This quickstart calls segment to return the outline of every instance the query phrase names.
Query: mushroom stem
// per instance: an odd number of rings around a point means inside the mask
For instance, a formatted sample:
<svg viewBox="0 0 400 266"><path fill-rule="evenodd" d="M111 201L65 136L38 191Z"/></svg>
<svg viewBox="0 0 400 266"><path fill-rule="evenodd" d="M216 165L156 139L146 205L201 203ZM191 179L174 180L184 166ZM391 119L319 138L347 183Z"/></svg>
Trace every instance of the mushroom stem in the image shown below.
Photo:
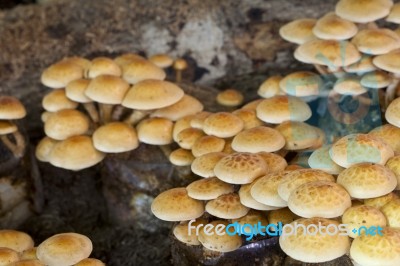
<svg viewBox="0 0 400 266"><path fill-rule="evenodd" d="M386 91L385 102L385 108L383 109L387 110L386 109L390 103L395 98L396 90L397 86L398 86L400 81L400 77L395 76L391 84L387 87Z"/></svg>
<svg viewBox="0 0 400 266"><path fill-rule="evenodd" d="M176 70L176 83L180 83L182 80L182 70Z"/></svg>
<svg viewBox="0 0 400 266"><path fill-rule="evenodd" d="M100 104L100 114L102 122L105 124L111 121L111 115L114 105L108 104Z"/></svg>
<svg viewBox="0 0 400 266"><path fill-rule="evenodd" d="M95 103L90 102L88 103L83 103L83 106L87 112L94 123L98 123L99 121L99 115L97 110L94 104Z"/></svg>
<svg viewBox="0 0 400 266"><path fill-rule="evenodd" d="M25 140L21 133L18 131L17 131L13 133L13 137L14 137L16 143L14 143L9 139L7 135L2 135L1 138L2 141L9 150L13 153L16 158L21 158L23 155L25 147Z"/></svg>
<svg viewBox="0 0 400 266"><path fill-rule="evenodd" d="M166 158L170 158L169 157L172 151L170 145L160 145L159 147L163 153Z"/></svg>
<svg viewBox="0 0 400 266"><path fill-rule="evenodd" d="M122 105L117 105L114 109L112 113L111 119L113 120L111 121L119 121L125 109Z"/></svg>
<svg viewBox="0 0 400 266"><path fill-rule="evenodd" d="M151 111L138 110L134 110L130 115L130 116L125 119L124 122L129 124L131 125L135 125L144 118L151 113L149 112Z"/></svg>
<svg viewBox="0 0 400 266"><path fill-rule="evenodd" d="M314 64L314 66L318 73L322 75L326 75L330 74L327 68L328 67L326 67L322 65Z"/></svg>

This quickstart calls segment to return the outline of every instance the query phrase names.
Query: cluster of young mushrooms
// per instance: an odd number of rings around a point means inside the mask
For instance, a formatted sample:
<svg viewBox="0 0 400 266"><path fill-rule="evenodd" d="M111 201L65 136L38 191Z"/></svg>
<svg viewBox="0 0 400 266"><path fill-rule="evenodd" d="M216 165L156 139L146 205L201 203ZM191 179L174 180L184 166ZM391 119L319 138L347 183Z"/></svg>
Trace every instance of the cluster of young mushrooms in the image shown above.
<svg viewBox="0 0 400 266"><path fill-rule="evenodd" d="M37 246L35 246L32 238L27 234L23 232L12 230L0 230L0 265L9 266L105 266L105 264L99 260L93 258L89 258L93 248L91 240L84 235L75 233L63 233L54 235L50 237Z"/></svg>

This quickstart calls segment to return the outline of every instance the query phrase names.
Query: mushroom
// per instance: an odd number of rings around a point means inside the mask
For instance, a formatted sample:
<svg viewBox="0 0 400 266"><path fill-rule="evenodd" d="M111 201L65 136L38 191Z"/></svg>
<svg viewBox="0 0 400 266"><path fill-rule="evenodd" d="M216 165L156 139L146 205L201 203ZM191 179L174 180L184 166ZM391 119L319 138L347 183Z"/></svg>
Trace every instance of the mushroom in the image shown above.
<svg viewBox="0 0 400 266"><path fill-rule="evenodd" d="M259 87L257 91L257 93L260 97L265 98L269 98L278 95L282 94L284 93L280 90L280 86L279 84L282 79L282 76L278 75L274 76L272 76L266 79Z"/></svg>
<svg viewBox="0 0 400 266"><path fill-rule="evenodd" d="M242 130L244 126L244 122L240 118L235 115L231 113L225 112L218 112L208 116L204 121L203 130L206 134L215 136L221 138L228 138L234 136Z"/></svg>
<svg viewBox="0 0 400 266"><path fill-rule="evenodd" d="M234 186L226 183L222 181L215 177L209 177L211 178L201 179L193 182L186 187L189 197L199 200L212 200L217 198L222 195L232 193L234 190Z"/></svg>
<svg viewBox="0 0 400 266"><path fill-rule="evenodd" d="M101 261L97 259L91 258L87 258L82 260L81 261L74 265L75 266L105 266L105 264Z"/></svg>
<svg viewBox="0 0 400 266"><path fill-rule="evenodd" d="M125 123L121 122L113 122L102 126L96 129L93 134L92 138L94 147L98 150L102 152L109 153L118 153L125 152L133 150L137 148L139 144L138 137L136 133L135 129Z"/></svg>
<svg viewBox="0 0 400 266"><path fill-rule="evenodd" d="M278 223L282 223L283 225L292 223L294 221L300 218L295 214L288 208L287 207L285 208L278 209L276 210L272 210L269 212L267 217L270 224L273 224L278 225ZM271 231L274 231L274 229L275 228L271 227Z"/></svg>
<svg viewBox="0 0 400 266"><path fill-rule="evenodd" d="M46 86L54 89L58 89L65 88L72 80L80 79L84 77L84 67L72 61L68 60L64 60L54 64L50 66L42 72L41 79L41 83Z"/></svg>
<svg viewBox="0 0 400 266"><path fill-rule="evenodd" d="M196 140L192 147L192 154L196 157L198 157L208 153L215 152L222 152L224 148L226 143L224 139L213 136L203 136Z"/></svg>
<svg viewBox="0 0 400 266"><path fill-rule="evenodd" d="M282 123L275 128L285 139L285 145L282 147L287 150L303 150L312 147L318 141L319 137L318 133L314 127L307 124L303 122L293 121L287 121Z"/></svg>
<svg viewBox="0 0 400 266"><path fill-rule="evenodd" d="M194 115L202 111L204 107L202 103L198 100L190 95L184 94L182 98L177 102L171 105L156 110L150 114L150 117L160 117L167 118L173 121L176 121L186 116L190 115Z"/></svg>
<svg viewBox="0 0 400 266"><path fill-rule="evenodd" d="M192 128L190 127L180 131L175 140L180 147L186 149L192 149L193 146L196 141L200 138L206 135L205 134L202 130L196 128Z"/></svg>
<svg viewBox="0 0 400 266"><path fill-rule="evenodd" d="M251 128L265 125L265 123L258 118L257 119L256 111L251 109L238 109L232 112L232 114L233 114L240 118L243 122L244 123L243 130L246 130Z"/></svg>
<svg viewBox="0 0 400 266"><path fill-rule="evenodd" d="M138 124L136 128L139 141L147 144L154 145L167 145L172 143L173 141L172 137L173 123L171 120L164 118L150 118L143 120Z"/></svg>
<svg viewBox="0 0 400 266"><path fill-rule="evenodd" d="M396 190L400 190L400 155L393 157L388 160L386 164L386 167L390 169L396 175L397 181L397 185Z"/></svg>
<svg viewBox="0 0 400 266"><path fill-rule="evenodd" d="M14 264L8 264L11 266L45 266L45 264L44 264L38 260L36 259L32 260L22 260L12 263Z"/></svg>
<svg viewBox="0 0 400 266"><path fill-rule="evenodd" d="M399 196L394 192L392 192L385 195L378 197L366 199L364 199L364 203L365 205L375 207L379 209L383 207L386 204L391 201L399 198Z"/></svg>
<svg viewBox="0 0 400 266"><path fill-rule="evenodd" d="M0 247L8 248L18 252L21 253L34 247L34 243L32 238L27 234L26 233L14 230L0 230Z"/></svg>
<svg viewBox="0 0 400 266"><path fill-rule="evenodd" d="M379 55L386 54L396 49L400 48L400 38L393 30L382 28L377 29L365 29L358 32L354 37L351 42L356 46L359 51L365 54L375 55Z"/></svg>
<svg viewBox="0 0 400 266"><path fill-rule="evenodd" d="M147 60L139 59L135 59L128 62L122 66L122 78L131 84L135 84L141 81L150 80L164 80L167 74L160 68L151 62Z"/></svg>
<svg viewBox="0 0 400 266"><path fill-rule="evenodd" d="M182 81L182 72L189 67L188 66L187 61L182 58L179 58L175 60L173 64L173 67L176 72L176 82L179 83Z"/></svg>
<svg viewBox="0 0 400 266"><path fill-rule="evenodd" d="M189 223L187 222L182 222L174 226L173 230L173 234L179 241L189 245L193 245L198 246L196 245L201 245L200 241L198 240L198 236L195 231L189 229ZM197 228L203 225L203 226L207 224L207 220L200 218L195 220L195 221L191 223L192 228Z"/></svg>
<svg viewBox="0 0 400 266"><path fill-rule="evenodd" d="M390 124L385 124L383 125L378 127L370 131L368 134L379 138L388 144L393 150L395 154L396 155L400 155L400 143L398 140L400 137L400 128L397 127Z"/></svg>
<svg viewBox="0 0 400 266"><path fill-rule="evenodd" d="M398 198L390 200L388 203L386 203L381 209L382 213L384 214L387 220L388 224L388 226L396 228L400 228L400 199Z"/></svg>
<svg viewBox="0 0 400 266"><path fill-rule="evenodd" d="M223 220L216 220L209 223L204 226L203 230L200 230L199 234L198 239L204 247L210 250L218 252L230 252L235 250L239 248L242 244L242 240L240 236L236 234L230 235L225 232L226 227L228 226L228 222ZM205 229L209 228L210 230Z"/></svg>
<svg viewBox="0 0 400 266"><path fill-rule="evenodd" d="M320 92L323 88L323 82L320 76L313 72L307 71L298 71L285 76L279 83L280 89L288 95L299 97L316 96L320 95Z"/></svg>
<svg viewBox="0 0 400 266"><path fill-rule="evenodd" d="M257 154L263 158L267 165L269 170L268 169L268 173L278 173L284 170L287 166L288 165L286 160L281 156L277 154L268 152L258 152Z"/></svg>
<svg viewBox="0 0 400 266"><path fill-rule="evenodd" d="M227 89L222 91L217 94L216 99L217 103L223 106L230 107L236 107L242 104L244 99L244 98L243 94L239 91L234 89Z"/></svg>
<svg viewBox="0 0 400 266"><path fill-rule="evenodd" d="M67 98L65 89L57 89L59 90L54 90L44 96L42 101L42 105L45 110L49 112L56 112L60 110L67 109L76 109L78 105L78 103L73 101L68 98Z"/></svg>
<svg viewBox="0 0 400 266"><path fill-rule="evenodd" d="M243 231L248 234L252 234L252 228L249 228L248 225L256 225L260 224L266 227L269 223L265 212L253 210L250 210L246 215L242 217L237 219L233 219L232 222L233 224L237 223L242 226ZM266 229L264 228L265 229L260 229L261 232L265 233Z"/></svg>
<svg viewBox="0 0 400 266"><path fill-rule="evenodd" d="M190 122L194 116L195 115L189 115L177 120L174 124L173 131L173 138L176 143L177 141L177 137L179 133L183 130L187 128L191 128Z"/></svg>
<svg viewBox="0 0 400 266"><path fill-rule="evenodd" d="M254 127L243 131L239 133L233 138L232 143L232 147L235 151L240 152L249 152L253 153L262 152L274 152L279 150L285 146L285 140L283 135L277 130L269 127L260 126L258 127Z"/></svg>
<svg viewBox="0 0 400 266"><path fill-rule="evenodd" d="M210 214L218 218L225 219L236 219L244 216L248 213L250 209L241 203L239 195L235 193L225 194L221 195L215 199L208 201L204 209Z"/></svg>
<svg viewBox="0 0 400 266"><path fill-rule="evenodd" d="M346 40L351 38L357 34L358 30L357 26L352 22L348 20L342 18L338 16L333 12L331 12L326 14L318 20L312 30L314 35L320 39L335 40Z"/></svg>
<svg viewBox="0 0 400 266"><path fill-rule="evenodd" d="M316 19L302 18L303 19L298 19L290 22L281 27L279 31L280 36L287 41L298 44L302 44L308 41L312 40L316 38L312 31L313 27L314 27L317 20Z"/></svg>
<svg viewBox="0 0 400 266"><path fill-rule="evenodd" d="M173 65L174 61L171 57L166 54L156 54L149 57L149 61L156 65L157 66L164 69L167 68L168 68Z"/></svg>
<svg viewBox="0 0 400 266"><path fill-rule="evenodd" d="M192 154L190 150L182 149L183 148L178 148L170 153L169 156L169 160L173 165L180 166L190 166L194 160L195 158Z"/></svg>
<svg viewBox="0 0 400 266"><path fill-rule="evenodd" d="M253 183L242 185L241 186L238 193L239 195L241 204L249 208L256 210L268 211L277 209L281 207L279 207L268 205L261 202L260 202L253 197L251 193L251 189L255 180Z"/></svg>
<svg viewBox="0 0 400 266"><path fill-rule="evenodd" d="M211 112L203 111L194 115L190 122L190 126L194 128L203 129L205 119L212 114Z"/></svg>
<svg viewBox="0 0 400 266"><path fill-rule="evenodd" d="M213 177L215 176L214 172L214 168L218 161L222 159L223 157L227 156L227 154L222 152L210 152L197 157L194 159L191 165L191 169L193 173L202 177L206 178Z"/></svg>
<svg viewBox="0 0 400 266"><path fill-rule="evenodd" d="M99 76L104 75L108 75L120 77L122 73L122 71L119 65L113 60L109 58L105 57L97 57L91 61L91 65L87 71L86 76L89 78L94 79Z"/></svg>
<svg viewBox="0 0 400 266"><path fill-rule="evenodd" d="M385 117L388 122L393 125L397 127L400 127L400 97L390 103L385 113Z"/></svg>
<svg viewBox="0 0 400 266"><path fill-rule="evenodd" d="M70 137L84 134L88 131L89 127L89 120L87 116L81 112L77 110L71 109L65 109L54 113L50 115L46 121L44 126L44 130L47 136L53 139L58 140L62 140L66 139Z"/></svg>
<svg viewBox="0 0 400 266"><path fill-rule="evenodd" d="M19 261L19 257L18 252L13 250L9 248L4 247L0 247L0 265L2 266L6 266L10 265L15 262Z"/></svg>
<svg viewBox="0 0 400 266"><path fill-rule="evenodd" d="M329 155L329 151L331 147L331 145L326 145L314 151L310 156L308 160L308 162L309 166L313 169L317 169L322 170L330 174L335 175L340 174L340 172L344 170L344 168L335 163L330 157Z"/></svg>

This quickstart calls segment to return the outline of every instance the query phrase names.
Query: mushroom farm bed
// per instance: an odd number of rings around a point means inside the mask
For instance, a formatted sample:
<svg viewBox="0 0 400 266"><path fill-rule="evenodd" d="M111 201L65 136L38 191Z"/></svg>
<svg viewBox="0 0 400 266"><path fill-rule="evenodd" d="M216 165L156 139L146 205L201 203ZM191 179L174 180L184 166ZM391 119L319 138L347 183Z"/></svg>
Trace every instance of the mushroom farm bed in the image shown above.
<svg viewBox="0 0 400 266"><path fill-rule="evenodd" d="M43 0L9 1L0 2L0 266L55 266L214 265L247 265L400 266L400 34L400 5L391 0L306 0L224 1L120 0L113 1Z"/></svg>

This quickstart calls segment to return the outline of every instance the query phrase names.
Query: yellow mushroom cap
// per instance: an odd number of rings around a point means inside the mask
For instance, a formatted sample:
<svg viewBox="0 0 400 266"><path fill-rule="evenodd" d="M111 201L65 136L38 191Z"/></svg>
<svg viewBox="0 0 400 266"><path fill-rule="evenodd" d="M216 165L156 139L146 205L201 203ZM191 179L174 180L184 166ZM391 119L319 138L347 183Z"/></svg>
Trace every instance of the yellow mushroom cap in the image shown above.
<svg viewBox="0 0 400 266"><path fill-rule="evenodd" d="M279 84L282 79L282 77L280 76L272 76L268 78L259 86L259 87L257 92L260 97L265 98L269 98L280 94L280 86Z"/></svg>
<svg viewBox="0 0 400 266"><path fill-rule="evenodd" d="M398 140L400 137L400 128L397 127L390 124L386 124L371 130L368 134L379 138L388 144L393 150L395 154L396 155L400 155L400 143Z"/></svg>
<svg viewBox="0 0 400 266"><path fill-rule="evenodd" d="M25 108L21 102L16 98L11 96L0 96L0 119L9 120L20 119L25 117L26 116L26 112Z"/></svg>
<svg viewBox="0 0 400 266"><path fill-rule="evenodd" d="M384 214L387 219L388 223L388 226L396 228L400 228L400 199L398 198L394 199L393 199L384 205L381 209L382 213Z"/></svg>
<svg viewBox="0 0 400 266"><path fill-rule="evenodd" d="M346 77L339 78L335 83L333 89L336 92L343 95L360 95L367 92L367 89L363 87L361 83L359 78L355 77L345 76Z"/></svg>
<svg viewBox="0 0 400 266"><path fill-rule="evenodd" d="M385 195L378 197L366 199L364 199L364 203L365 205L375 207L379 209L383 207L386 204L391 201L399 198L399 196L393 192L392 192Z"/></svg>
<svg viewBox="0 0 400 266"><path fill-rule="evenodd" d="M369 1L361 0L340 0L336 5L335 11L337 15L345 19L358 23L366 23L374 21L382 18L388 15L393 4L392 0L367 0Z"/></svg>
<svg viewBox="0 0 400 266"><path fill-rule="evenodd" d="M235 115L238 117L244 122L244 126L243 129L246 130L255 127L261 126L265 124L265 123L258 118L257 119L256 111L252 109L238 109L234 111L231 113Z"/></svg>
<svg viewBox="0 0 400 266"><path fill-rule="evenodd" d="M166 54L156 54L149 57L149 61L156 65L157 66L161 68L167 68L173 65L174 61L171 57Z"/></svg>
<svg viewBox="0 0 400 266"><path fill-rule="evenodd" d="M376 55L385 54L393 50L400 48L400 37L394 31L387 29L379 28L381 29L365 29L358 32L356 36L352 39L352 43L357 47L360 52L367 54Z"/></svg>
<svg viewBox="0 0 400 266"><path fill-rule="evenodd" d="M226 143L224 139L213 136L203 136L196 140L192 147L192 152L195 157L197 157L213 152L222 152L224 148Z"/></svg>
<svg viewBox="0 0 400 266"><path fill-rule="evenodd" d="M61 60L61 62L67 62L76 64L80 66L86 71L88 70L91 64L91 61L85 58L77 56L72 56L70 57L66 57Z"/></svg>
<svg viewBox="0 0 400 266"><path fill-rule="evenodd" d="M352 166L345 170L340 173L337 179L338 183L344 186L351 196L358 199L372 198L382 196L392 191L396 188L397 184L397 180L395 174L388 168L384 166L377 164L365 163L361 163Z"/></svg>
<svg viewBox="0 0 400 266"><path fill-rule="evenodd" d="M26 250L30 249L34 247L34 243L32 238L27 234L26 233L14 230L0 230L0 247L9 248L18 252L22 252Z"/></svg>
<svg viewBox="0 0 400 266"><path fill-rule="evenodd" d="M13 133L17 131L18 131L18 127L15 124L8 121L0 121L0 135L4 135Z"/></svg>
<svg viewBox="0 0 400 266"><path fill-rule="evenodd" d="M233 139L232 143L232 147L235 151L240 152L250 152L255 153L264 151L265 152L273 152L279 150L285 146L285 140L281 133L277 130L269 127L260 126L249 129L243 131L237 134Z"/></svg>
<svg viewBox="0 0 400 266"><path fill-rule="evenodd" d="M233 114L226 112L219 112L209 115L205 120L203 126L203 130L206 134L211 135L222 138L228 138L234 136L242 130L244 126L244 122L240 118Z"/></svg>
<svg viewBox="0 0 400 266"><path fill-rule="evenodd" d="M95 149L92 142L91 138L87 136L75 136L59 142L55 144L50 154L50 158L49 162L54 166L75 171L90 167L102 161L105 156L105 154Z"/></svg>
<svg viewBox="0 0 400 266"><path fill-rule="evenodd" d="M333 144L329 152L331 158L334 162L343 167L346 168L358 163L367 162L382 164L386 163L388 159L394 156L394 153L390 146L377 137L372 136L367 134L350 134L340 139Z"/></svg>
<svg viewBox="0 0 400 266"><path fill-rule="evenodd" d="M200 218L198 219L197 219L190 225L194 227L189 229L189 223L187 222L182 222L176 225L173 229L173 234L179 241L189 245L201 245L200 240L199 242L198 237L196 234L196 227L202 224L204 226L208 222L204 219Z"/></svg>
<svg viewBox="0 0 400 266"><path fill-rule="evenodd" d="M19 261L19 257L18 252L13 250L9 248L4 247L0 247L0 265L8 266L15 262Z"/></svg>
<svg viewBox="0 0 400 266"><path fill-rule="evenodd" d="M101 261L97 259L91 258L87 258L82 260L81 261L74 265L75 266L105 266L105 264Z"/></svg>
<svg viewBox="0 0 400 266"><path fill-rule="evenodd" d="M278 224L280 221L283 225L288 224L300 218L295 214L288 208L287 207L285 208L278 209L276 210L272 210L269 212L267 217L270 224Z"/></svg>
<svg viewBox="0 0 400 266"><path fill-rule="evenodd" d="M314 35L321 39L325 39L342 40L350 39L352 37L357 33L358 29L356 25L352 22L344 19L338 16L334 13L328 13L318 20L315 25L313 29Z"/></svg>
<svg viewBox="0 0 400 266"><path fill-rule="evenodd" d="M256 154L250 153L234 153L224 157L215 165L214 172L217 177L223 181L233 184L247 184L251 182L258 177L264 175L268 171L268 167L262 157Z"/></svg>
<svg viewBox="0 0 400 266"><path fill-rule="evenodd" d="M129 89L122 103L123 106L133 109L145 110L149 110L161 108L169 106L179 101L184 95L184 93L182 89L176 85L170 82L158 80L148 79L137 83Z"/></svg>
<svg viewBox="0 0 400 266"><path fill-rule="evenodd" d="M315 39L315 37L312 31L313 27L315 26L316 20L317 19L310 19L306 18L304 19L298 19L290 22L281 27L279 31L280 36L284 39L290 42L298 44L301 44L313 39Z"/></svg>
<svg viewBox="0 0 400 266"><path fill-rule="evenodd" d="M193 173L202 177L206 178L213 177L215 176L214 172L214 168L218 161L222 159L223 157L227 156L227 154L222 152L211 152L202 155L194 159L191 165L191 169Z"/></svg>
<svg viewBox="0 0 400 266"><path fill-rule="evenodd" d="M151 206L151 210L154 215L158 218L165 221L185 221L195 219L203 215L204 211L204 206L203 202L192 198L188 194L186 188L179 187L167 190L158 195L154 200Z"/></svg>
<svg viewBox="0 0 400 266"><path fill-rule="evenodd" d="M388 16L386 17L386 21L398 24L400 24L400 4L398 3L397 3L393 5Z"/></svg>
<svg viewBox="0 0 400 266"><path fill-rule="evenodd" d="M58 141L46 136L41 140L40 141L36 147L35 153L36 157L39 161L45 162L49 162L50 158L50 154L56 143L57 144L60 141Z"/></svg>
<svg viewBox="0 0 400 266"><path fill-rule="evenodd" d="M78 64L67 60L61 61L50 66L44 70L41 76L41 83L46 86L54 89L65 88L69 82L74 80L83 78L84 74L84 68Z"/></svg>
<svg viewBox="0 0 400 266"><path fill-rule="evenodd" d="M78 103L73 101L68 98L67 98L65 89L57 89L59 90L54 90L44 96L42 100L42 105L45 110L49 112L56 112L60 110L67 109L73 109L77 108L78 104Z"/></svg>
<svg viewBox="0 0 400 266"><path fill-rule="evenodd" d="M377 69L375 65L373 63L373 56L363 55L362 56L359 61L344 67L345 72L350 73L365 73L376 70Z"/></svg>
<svg viewBox="0 0 400 266"><path fill-rule="evenodd" d="M387 108L385 115L386 120L391 124L397 127L400 127L400 97L392 101Z"/></svg>
<svg viewBox="0 0 400 266"><path fill-rule="evenodd" d="M171 120L163 118L150 118L141 121L136 127L138 138L141 142L148 144L155 145L166 145L172 143L173 141L172 137L173 123Z"/></svg>
<svg viewBox="0 0 400 266"><path fill-rule="evenodd" d="M309 233L305 232L304 227L298 226L297 234L289 234L289 228L287 234L280 235L279 242L280 246L287 255L297 260L308 263L319 263L333 260L344 255L349 251L350 243L348 236L339 234L341 233L336 229L339 225L338 221L321 218L311 218L307 219L300 219L291 223L292 227L296 223L309 228ZM319 225L325 226L329 230L329 234L325 232L318 232L316 228Z"/></svg>
<svg viewBox="0 0 400 266"><path fill-rule="evenodd" d="M193 128L189 127L189 128L184 129L179 132L175 140L180 147L186 149L192 149L193 146L196 141L200 138L204 136L205 136L205 134L201 129Z"/></svg>
<svg viewBox="0 0 400 266"><path fill-rule="evenodd" d="M129 151L137 148L139 144L138 138L135 129L125 123L121 122L113 122L104 125L96 129L93 134L93 143L96 149L103 152L110 153L117 153Z"/></svg>
<svg viewBox="0 0 400 266"><path fill-rule="evenodd" d="M36 259L32 260L22 260L15 262L11 264L8 265L10 266L45 266L45 264L44 264L38 260Z"/></svg>
<svg viewBox="0 0 400 266"><path fill-rule="evenodd" d="M217 198L222 195L232 193L234 190L234 186L226 183L222 181L215 177L209 177L211 178L201 179L193 182L186 187L189 197L200 200L212 200Z"/></svg>
<svg viewBox="0 0 400 266"><path fill-rule="evenodd" d="M100 75L92 79L87 87L85 91L85 95L94 101L101 103L110 104L121 104L129 88L129 84L126 81L119 77L111 75Z"/></svg>
<svg viewBox="0 0 400 266"><path fill-rule="evenodd" d="M264 100L262 99L257 99L255 100L254 100L248 103L241 107L243 108L240 109L252 110L256 110L256 108L260 102L261 103Z"/></svg>
<svg viewBox="0 0 400 266"><path fill-rule="evenodd" d="M173 121L176 121L186 116L190 115L194 115L202 111L204 107L203 105L200 101L193 97L189 95L185 94L179 101L169 106L158 109L151 113L150 117L162 117L167 118Z"/></svg>
<svg viewBox="0 0 400 266"><path fill-rule="evenodd" d="M177 120L174 124L173 133L173 138L177 143L177 137L180 132L185 129L191 127L190 123L194 115L189 115Z"/></svg>
<svg viewBox="0 0 400 266"><path fill-rule="evenodd" d="M310 156L308 160L308 162L309 166L313 169L317 169L322 170L330 174L335 175L339 174L340 172L344 170L344 168L335 163L330 157L329 155L329 151L331 147L331 145L326 145L314 151Z"/></svg>
<svg viewBox="0 0 400 266"><path fill-rule="evenodd" d="M44 130L47 136L56 140L63 140L73 136L84 134L88 131L89 127L89 121L88 117L81 112L77 110L69 109L65 109L54 113L50 115L46 121L44 126Z"/></svg>
<svg viewBox="0 0 400 266"><path fill-rule="evenodd" d="M308 71L297 71L286 76L281 80L279 84L282 91L289 95L299 97L318 95L323 86L323 82L320 76L315 73Z"/></svg>
<svg viewBox="0 0 400 266"><path fill-rule="evenodd" d="M203 111L199 113L198 113L195 115L193 117L190 121L190 126L194 128L202 129L204 124L205 119L212 114L211 112Z"/></svg>
<svg viewBox="0 0 400 266"><path fill-rule="evenodd" d="M367 73L363 75L360 81L361 85L367 88L378 89L384 88L391 84L392 80L392 79L388 73L381 71L372 71L374 72Z"/></svg>
<svg viewBox="0 0 400 266"><path fill-rule="evenodd" d="M194 160L195 158L190 150L182 149L183 148L178 148L170 153L169 158L170 162L174 165L179 166L190 166Z"/></svg>
<svg viewBox="0 0 400 266"><path fill-rule="evenodd" d="M307 124L303 122L293 121L287 121L282 123L275 128L283 136L285 140L285 144L284 148L287 150L300 150L312 147L316 143L319 138L318 134L314 127Z"/></svg>
<svg viewBox="0 0 400 266"><path fill-rule="evenodd" d="M245 206L240 202L240 198L238 194L234 193L230 193L228 194L224 194L220 196L215 199L208 201L205 208L208 213L216 217L223 219L236 219L242 217L248 213L249 208Z"/></svg>
<svg viewBox="0 0 400 266"><path fill-rule="evenodd" d="M38 247L32 247L32 248L25 250L20 254L20 260L37 260L36 252L37 248Z"/></svg>
<svg viewBox="0 0 400 266"><path fill-rule="evenodd" d="M385 54L379 55L373 58L373 64L380 69L393 73L398 74L400 74L400 62L399 64L400 56L400 49L396 49Z"/></svg>
<svg viewBox="0 0 400 266"><path fill-rule="evenodd" d="M393 157L388 160L386 164L386 167L390 169L396 175L397 181L397 185L396 190L400 190L400 155Z"/></svg>
<svg viewBox="0 0 400 266"><path fill-rule="evenodd" d="M91 101L93 100L86 96L85 92L91 80L87 79L78 79L71 82L66 86L65 91L67 97L72 100L79 103L84 103L93 102Z"/></svg>
<svg viewBox="0 0 400 266"><path fill-rule="evenodd" d="M300 99L295 97L281 95L283 96L276 96L262 100L257 106L256 109L257 117L263 121L267 123L275 124L279 124L285 121L304 121L310 118L312 114L310 107L306 103Z"/></svg>
<svg viewBox="0 0 400 266"><path fill-rule="evenodd" d="M67 266L75 264L84 259L89 257L92 251L93 247L92 243L90 239L84 235L75 233L63 233L59 234L56 234L42 242L37 248L37 256L40 261L47 265L52 266Z"/></svg>
<svg viewBox="0 0 400 266"><path fill-rule="evenodd" d="M376 234L375 235L369 234L364 234L354 239L351 246L350 251L350 255L353 260L360 265L367 266L386 265L391 266L400 265L400 230L397 228L385 227L381 232L382 235Z"/></svg>
<svg viewBox="0 0 400 266"><path fill-rule="evenodd" d="M94 59L93 59L87 73L88 78L95 78L101 75L121 76L122 72L122 71L119 65L113 60L109 58L105 57L98 57Z"/></svg>
<svg viewBox="0 0 400 266"><path fill-rule="evenodd" d="M212 229L209 230L210 233L206 233L206 228L208 224L201 230L199 234L198 239L204 247L210 250L221 252L228 252L233 251L237 249L242 245L242 241L241 237L237 234L231 236L225 233L225 229L227 225L228 227L228 222L223 220L216 220L209 223Z"/></svg>
<svg viewBox="0 0 400 266"><path fill-rule="evenodd" d="M124 65L131 63L134 61L139 60L147 60L144 57L137 54L131 53L126 53L119 56L114 59L114 62L121 67Z"/></svg>
<svg viewBox="0 0 400 266"><path fill-rule="evenodd" d="M240 202L245 206L252 209L265 211L274 210L279 208L281 207L277 207L264 204L254 199L254 198L251 194L251 188L254 182L253 183L242 185L241 186L238 193L240 198Z"/></svg>
<svg viewBox="0 0 400 266"><path fill-rule="evenodd" d="M187 62L185 62L187 61L181 58L179 58L175 60L173 64L173 68L176 70L183 70L187 68L188 66Z"/></svg>
<svg viewBox="0 0 400 266"><path fill-rule="evenodd" d="M243 102L244 98L243 94L239 91L234 89L227 89L217 94L216 100L218 102L217 103L223 106L228 106L233 107L241 105Z"/></svg>
<svg viewBox="0 0 400 266"><path fill-rule="evenodd" d="M147 60L136 59L122 66L122 76L124 80L131 84L135 84L142 81L149 80L165 80L166 74L162 69L151 62Z"/></svg>
<svg viewBox="0 0 400 266"><path fill-rule="evenodd" d="M281 156L277 154L273 153L265 152L258 152L257 154L263 158L269 168L268 173L277 173L283 171L287 166L288 165L286 160Z"/></svg>

